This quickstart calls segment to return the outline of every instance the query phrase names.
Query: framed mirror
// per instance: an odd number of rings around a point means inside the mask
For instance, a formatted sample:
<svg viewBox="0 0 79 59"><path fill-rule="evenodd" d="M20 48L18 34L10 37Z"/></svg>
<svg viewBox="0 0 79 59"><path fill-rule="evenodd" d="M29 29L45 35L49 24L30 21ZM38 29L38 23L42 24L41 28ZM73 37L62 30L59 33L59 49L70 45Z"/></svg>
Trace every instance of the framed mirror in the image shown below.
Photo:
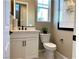
<svg viewBox="0 0 79 59"><path fill-rule="evenodd" d="M32 0L25 0L27 1L23 0L14 0L14 19L16 19L18 24L18 27L23 27L21 26L28 27L34 27L35 26L35 22L36 16L34 15L36 15L35 11L36 13L36 4L35 0L30 1Z"/></svg>
<svg viewBox="0 0 79 59"><path fill-rule="evenodd" d="M72 0L59 0L58 5L58 29L60 30L64 30L73 31L74 26L75 14L75 2Z"/></svg>
<svg viewBox="0 0 79 59"><path fill-rule="evenodd" d="M14 18L15 16L15 20L16 18L18 22L17 21L19 27L20 26L28 26L28 3L27 2L17 1L15 0L14 15L15 15Z"/></svg>

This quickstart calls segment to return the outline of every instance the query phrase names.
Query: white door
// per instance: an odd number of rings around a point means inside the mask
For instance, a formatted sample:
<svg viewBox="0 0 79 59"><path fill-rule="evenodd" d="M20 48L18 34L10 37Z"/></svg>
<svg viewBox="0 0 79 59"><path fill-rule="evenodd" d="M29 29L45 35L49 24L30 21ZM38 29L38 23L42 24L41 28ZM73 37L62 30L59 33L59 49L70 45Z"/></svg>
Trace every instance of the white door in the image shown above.
<svg viewBox="0 0 79 59"><path fill-rule="evenodd" d="M3 35L3 58L6 59L10 59L10 52L9 54L10 50L10 37L9 33L10 21L10 0L4 0L4 18L3 27L4 25L3 32L4 30Z"/></svg>

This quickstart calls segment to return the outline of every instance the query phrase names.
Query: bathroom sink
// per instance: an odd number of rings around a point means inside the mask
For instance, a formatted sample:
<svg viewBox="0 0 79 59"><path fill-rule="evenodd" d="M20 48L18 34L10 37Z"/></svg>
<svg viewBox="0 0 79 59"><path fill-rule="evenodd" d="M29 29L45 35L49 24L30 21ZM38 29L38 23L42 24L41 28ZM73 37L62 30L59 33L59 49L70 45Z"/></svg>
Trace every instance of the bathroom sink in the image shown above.
<svg viewBox="0 0 79 59"><path fill-rule="evenodd" d="M38 30L11 30L11 32L41 32Z"/></svg>
<svg viewBox="0 0 79 59"><path fill-rule="evenodd" d="M40 32L40 30L36 30L36 28L34 27L27 27L27 30L24 30L20 29L22 30L17 29L15 30L11 30L11 32Z"/></svg>
<svg viewBox="0 0 79 59"><path fill-rule="evenodd" d="M14 32L9 36L12 38L20 38L33 37L38 37L40 35L38 33L41 31L37 30L11 30L11 32Z"/></svg>

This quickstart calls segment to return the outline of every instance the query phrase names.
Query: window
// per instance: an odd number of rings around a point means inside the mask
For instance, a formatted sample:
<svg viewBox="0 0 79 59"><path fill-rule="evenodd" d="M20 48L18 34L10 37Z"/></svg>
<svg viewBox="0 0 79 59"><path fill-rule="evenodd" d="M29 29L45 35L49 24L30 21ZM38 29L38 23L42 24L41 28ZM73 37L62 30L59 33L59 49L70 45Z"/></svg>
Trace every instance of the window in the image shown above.
<svg viewBox="0 0 79 59"><path fill-rule="evenodd" d="M49 0L38 0L38 4L37 13L37 21L40 22L49 22L50 21L49 18Z"/></svg>

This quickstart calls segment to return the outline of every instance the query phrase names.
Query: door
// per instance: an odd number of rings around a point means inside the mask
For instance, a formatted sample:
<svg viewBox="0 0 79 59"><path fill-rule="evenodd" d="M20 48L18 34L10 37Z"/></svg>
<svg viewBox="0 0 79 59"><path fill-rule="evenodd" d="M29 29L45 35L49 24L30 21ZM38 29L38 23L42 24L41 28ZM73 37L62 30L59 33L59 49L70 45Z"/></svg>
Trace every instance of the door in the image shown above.
<svg viewBox="0 0 79 59"><path fill-rule="evenodd" d="M25 57L26 59L37 58L38 56L38 38L26 38L29 40L26 40L25 53Z"/></svg>
<svg viewBox="0 0 79 59"><path fill-rule="evenodd" d="M11 59L16 59L21 58L19 59L24 59L25 55L24 57L25 53L24 40L25 39L11 39L10 43L11 41L10 45L11 43L10 48L10 53L11 57L10 55Z"/></svg>
<svg viewBox="0 0 79 59"><path fill-rule="evenodd" d="M4 25L3 30L3 58L6 59L10 59L10 37L9 33L10 21L10 0L5 0L4 3L4 8L3 6L4 10L4 16L3 27Z"/></svg>

